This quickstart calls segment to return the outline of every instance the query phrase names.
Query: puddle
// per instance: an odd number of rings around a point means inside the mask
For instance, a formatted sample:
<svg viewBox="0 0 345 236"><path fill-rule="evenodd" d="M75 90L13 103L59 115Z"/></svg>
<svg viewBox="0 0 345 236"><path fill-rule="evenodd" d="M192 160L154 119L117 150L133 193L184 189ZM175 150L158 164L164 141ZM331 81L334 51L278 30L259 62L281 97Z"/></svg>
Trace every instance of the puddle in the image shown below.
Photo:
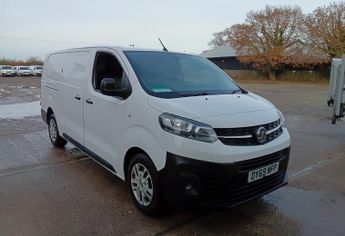
<svg viewBox="0 0 345 236"><path fill-rule="evenodd" d="M78 148L74 147L71 148L66 150L69 151L70 153L74 153L81 154L82 153Z"/></svg>
<svg viewBox="0 0 345 236"><path fill-rule="evenodd" d="M24 103L20 103L5 105L0 105L0 119L4 119L8 118L13 119L19 119L25 117L32 116L36 116L40 115L40 109L41 109L40 105L40 101L36 101L34 102Z"/></svg>
<svg viewBox="0 0 345 236"><path fill-rule="evenodd" d="M289 219L297 220L299 223L302 235L344 235L340 232L344 232L345 228L343 223L344 199L340 193L325 191L315 191L299 189L287 186L277 191L273 194L269 194L263 198L264 203L275 208Z"/></svg>

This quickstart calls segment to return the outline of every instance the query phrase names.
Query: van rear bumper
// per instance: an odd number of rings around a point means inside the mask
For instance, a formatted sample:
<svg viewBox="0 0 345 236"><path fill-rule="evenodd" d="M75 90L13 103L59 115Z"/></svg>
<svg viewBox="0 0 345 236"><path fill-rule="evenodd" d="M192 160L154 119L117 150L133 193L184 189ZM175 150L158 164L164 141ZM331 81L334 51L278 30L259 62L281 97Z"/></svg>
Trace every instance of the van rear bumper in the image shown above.
<svg viewBox="0 0 345 236"><path fill-rule="evenodd" d="M202 161L180 156L171 153L167 153L167 157L166 166L159 172L166 201L173 207L178 208L185 206L187 204L192 204L216 207L232 207L264 195L287 184L288 180L286 172L290 151L290 147L278 152L252 159L244 161L222 164ZM247 182L249 171L265 166L279 161L279 169L277 173L271 175L250 183Z"/></svg>

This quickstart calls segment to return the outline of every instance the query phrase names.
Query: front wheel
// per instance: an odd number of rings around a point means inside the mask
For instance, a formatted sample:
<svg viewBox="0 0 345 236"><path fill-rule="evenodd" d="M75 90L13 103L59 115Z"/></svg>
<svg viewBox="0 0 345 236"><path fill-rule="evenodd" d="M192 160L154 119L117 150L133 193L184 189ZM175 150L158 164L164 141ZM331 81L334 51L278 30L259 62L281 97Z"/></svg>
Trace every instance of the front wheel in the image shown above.
<svg viewBox="0 0 345 236"><path fill-rule="evenodd" d="M67 143L67 141L60 136L57 124L56 119L54 114L51 114L48 119L48 131L50 140L52 144L56 147L62 147L66 145Z"/></svg>
<svg viewBox="0 0 345 236"><path fill-rule="evenodd" d="M134 156L131 160L128 167L127 174L127 180L130 191L131 196L136 205L144 214L152 216L159 215L157 214L161 213L163 203L162 192L159 179L158 173L155 167L147 155L141 153Z"/></svg>

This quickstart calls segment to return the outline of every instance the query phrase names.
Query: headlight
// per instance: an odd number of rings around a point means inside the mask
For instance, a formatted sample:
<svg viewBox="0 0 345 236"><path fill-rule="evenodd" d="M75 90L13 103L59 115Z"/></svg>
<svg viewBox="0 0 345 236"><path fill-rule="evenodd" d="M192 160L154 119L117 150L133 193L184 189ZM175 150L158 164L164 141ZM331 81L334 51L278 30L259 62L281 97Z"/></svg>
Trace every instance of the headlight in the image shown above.
<svg viewBox="0 0 345 236"><path fill-rule="evenodd" d="M282 113L278 110L277 110L281 125L282 125L282 127L286 128L286 122L284 117Z"/></svg>
<svg viewBox="0 0 345 236"><path fill-rule="evenodd" d="M215 132L211 126L195 121L175 115L167 113L164 113L159 116L159 122L162 129L170 133L181 136L187 138L204 142L212 143L218 140L218 138Z"/></svg>

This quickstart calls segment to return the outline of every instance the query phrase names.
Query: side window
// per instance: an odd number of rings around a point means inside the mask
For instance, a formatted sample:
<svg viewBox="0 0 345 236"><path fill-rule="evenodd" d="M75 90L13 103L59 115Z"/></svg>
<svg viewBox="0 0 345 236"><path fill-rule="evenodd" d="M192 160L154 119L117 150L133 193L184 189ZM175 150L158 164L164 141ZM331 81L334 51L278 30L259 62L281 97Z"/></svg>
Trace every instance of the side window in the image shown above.
<svg viewBox="0 0 345 236"><path fill-rule="evenodd" d="M127 80L123 69L121 65L114 55L111 54L106 52L97 52L94 66L93 79L93 86L97 92L98 90L99 92L101 83L104 78L109 78L114 80L118 89L124 88L126 86Z"/></svg>

